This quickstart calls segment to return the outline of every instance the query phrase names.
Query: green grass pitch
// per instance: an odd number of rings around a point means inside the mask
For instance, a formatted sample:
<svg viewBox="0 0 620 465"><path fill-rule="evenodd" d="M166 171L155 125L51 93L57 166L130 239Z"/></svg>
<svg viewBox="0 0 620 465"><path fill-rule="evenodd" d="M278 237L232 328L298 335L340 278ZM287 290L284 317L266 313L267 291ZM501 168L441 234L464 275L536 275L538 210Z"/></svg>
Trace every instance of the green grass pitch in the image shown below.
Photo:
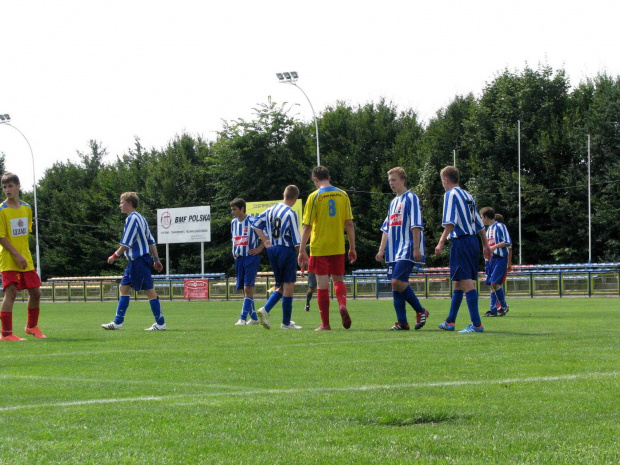
<svg viewBox="0 0 620 465"><path fill-rule="evenodd" d="M99 326L112 320L117 303L42 303L40 326L49 339L0 343L0 464L444 464L618 464L620 455L620 298L542 299L510 300L511 310L506 318L484 318L484 334L447 333L437 329L448 313L449 300L421 300L431 314L422 331L386 331L396 320L390 300L349 300L353 328L344 331L332 300L332 332L313 332L320 322L315 300L307 314L302 299L295 300L293 318L303 330L280 330L281 305L271 312L271 331L258 326L236 327L241 302L161 302L169 329L165 332L144 332L153 322L147 302L131 302L123 331L105 331ZM15 304L14 331L22 337L26 317L24 304ZM470 322L464 301L456 324L459 330ZM481 314L487 309L487 300L480 299Z"/></svg>

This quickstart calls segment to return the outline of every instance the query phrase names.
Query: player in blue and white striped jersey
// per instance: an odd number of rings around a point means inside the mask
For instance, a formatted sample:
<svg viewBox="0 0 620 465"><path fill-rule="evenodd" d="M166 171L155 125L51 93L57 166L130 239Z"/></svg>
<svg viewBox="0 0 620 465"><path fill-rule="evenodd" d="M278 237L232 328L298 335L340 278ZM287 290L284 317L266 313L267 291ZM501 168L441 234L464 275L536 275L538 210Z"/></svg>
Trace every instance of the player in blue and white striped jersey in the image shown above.
<svg viewBox="0 0 620 465"><path fill-rule="evenodd" d="M459 186L459 170L453 166L448 166L441 170L440 177L445 191L442 223L444 230L435 250L435 254L439 256L447 239L451 238L450 257L450 274L454 290L449 315L445 322L439 325L440 329L453 331L455 327L455 322L462 299L465 295L472 323L461 332L467 333L483 331L478 308L478 294L474 284L477 277L479 255L480 249L477 234L482 242L485 259L491 260L492 252L488 245L483 223L477 210L474 198L466 191Z"/></svg>
<svg viewBox="0 0 620 465"><path fill-rule="evenodd" d="M285 188L283 202L270 207L257 218L253 227L267 248L267 252L274 273L277 290L272 293L264 307L260 308L257 313L260 322L266 329L270 329L269 313L281 298L282 300L283 315L281 329L302 329L291 320L294 285L296 281L297 271L297 254L299 250L301 238L297 214L291 208L295 203L299 195L299 189L294 185L290 185Z"/></svg>
<svg viewBox="0 0 620 465"><path fill-rule="evenodd" d="M483 207L480 212L483 222L487 228L486 235L490 249L493 251L493 257L486 264L486 284L491 286L491 301L490 310L483 316L487 317L505 316L509 309L506 302L503 284L506 274L508 263L509 249L512 244L510 236L505 225L495 220L496 215L493 207ZM497 305L499 301L500 308L498 312Z"/></svg>
<svg viewBox="0 0 620 465"><path fill-rule="evenodd" d="M158 255L156 244L145 218L136 211L139 201L137 194L133 192L124 192L120 198L120 208L121 212L128 215L125 221L125 228L120 242L120 246L108 259L108 263L112 264L124 254L129 261L120 284L120 296L115 319L111 323L100 325L107 330L118 330L122 329L126 311L129 305L131 287L136 291L144 290L146 294L153 314L155 318L155 323L145 330L167 330L159 299L153 285L151 270L151 265L158 271L162 270L163 266Z"/></svg>
<svg viewBox="0 0 620 465"><path fill-rule="evenodd" d="M421 264L425 262L424 225L419 198L406 187L407 177L405 170L401 167L396 167L388 171L388 181L392 189L397 195L390 203L387 216L381 228L383 233L379 250L375 258L380 262L385 258L388 267L387 278L391 280L394 308L397 316L397 321L391 330L409 330L406 311L406 303L410 304L416 312L417 318L415 329L419 329L425 325L428 312L420 303L409 283L409 278L415 262Z"/></svg>
<svg viewBox="0 0 620 465"><path fill-rule="evenodd" d="M232 253L235 260L236 282L237 291L243 289L244 295L243 305L239 319L236 325L245 325L248 314L250 318L247 324L258 324L258 318L254 305L254 289L256 277L260 264L260 253L264 248L264 244L259 244L259 237L253 227L255 219L246 213L246 202L241 198L235 198L230 204L231 212L234 217L231 223Z"/></svg>

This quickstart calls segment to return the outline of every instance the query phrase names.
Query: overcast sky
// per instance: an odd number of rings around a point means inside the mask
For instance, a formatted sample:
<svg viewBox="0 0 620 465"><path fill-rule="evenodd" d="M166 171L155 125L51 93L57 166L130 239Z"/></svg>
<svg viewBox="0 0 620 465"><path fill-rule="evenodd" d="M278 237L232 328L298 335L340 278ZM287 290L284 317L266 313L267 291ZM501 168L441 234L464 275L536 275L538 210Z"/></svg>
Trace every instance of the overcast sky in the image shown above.
<svg viewBox="0 0 620 465"><path fill-rule="evenodd" d="M318 113L340 100L355 105L386 98L403 110L412 107L425 122L458 94L479 93L502 69L521 70L527 64L535 69L541 63L565 69L574 85L603 71L614 76L620 75L620 36L618 32L619 0L562 1L527 0L512 2L497 0L329 0L164 0L1 0L0 11L0 114L7 114L32 145L37 180L57 161L78 160L77 151L88 152L88 140L95 139L108 149L110 162L133 146L136 135L145 147L163 148L177 134L185 132L214 140L224 121L252 117L252 108L271 97L276 102L300 103L296 110L301 120L312 121L312 111L300 90L278 83L275 72L293 70L300 74L299 84ZM6 155L6 169L18 173L26 190L31 190L33 172L29 147L17 130L0 124L0 151Z"/></svg>

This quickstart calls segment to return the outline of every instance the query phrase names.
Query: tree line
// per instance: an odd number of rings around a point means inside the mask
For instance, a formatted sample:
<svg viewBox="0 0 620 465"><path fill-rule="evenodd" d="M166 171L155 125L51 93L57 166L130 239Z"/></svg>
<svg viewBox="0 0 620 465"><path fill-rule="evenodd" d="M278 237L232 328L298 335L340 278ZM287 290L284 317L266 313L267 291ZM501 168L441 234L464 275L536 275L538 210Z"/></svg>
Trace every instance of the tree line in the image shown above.
<svg viewBox="0 0 620 465"><path fill-rule="evenodd" d="M349 192L355 220L358 258L355 268L380 268L374 258L381 238L380 228L393 195L387 182L387 171L396 165L406 168L409 188L420 196L426 226L427 266L446 266L448 256L435 257L432 252L442 232L441 217L444 192L438 175L442 167L455 163L461 173L461 184L476 197L478 207L491 206L504 215L515 246L515 263L518 259L518 157L518 120L520 124L522 255L523 264L587 262L588 258L588 174L587 135L591 135L592 261L620 261L620 239L618 233L620 206L620 78L601 74L572 87L564 71L544 66L516 71L504 70L483 87L480 95L458 95L424 125L412 109L399 110L395 103L382 100L356 105L340 102L324 109L318 119L322 164L329 169L333 184ZM233 268L229 232L229 201L238 195L247 201L280 200L285 185L297 184L304 199L314 188L309 175L317 160L313 123L297 121L288 104L279 104L270 100L255 107L253 119L224 122L214 142L187 134L175 135L164 149L146 149L137 138L134 146L111 162L103 144L91 140L88 152L80 153L80 162L59 162L46 170L37 187L42 275L44 279L61 276L120 275L123 264L106 265L107 256L116 248L124 220L117 207L121 192L137 191L141 201L139 209L156 231L156 209L211 205L212 243L205 245L205 270L230 273ZM175 244L170 246L170 273L195 273L200 271L200 244ZM32 202L32 193L24 192L23 199Z"/></svg>

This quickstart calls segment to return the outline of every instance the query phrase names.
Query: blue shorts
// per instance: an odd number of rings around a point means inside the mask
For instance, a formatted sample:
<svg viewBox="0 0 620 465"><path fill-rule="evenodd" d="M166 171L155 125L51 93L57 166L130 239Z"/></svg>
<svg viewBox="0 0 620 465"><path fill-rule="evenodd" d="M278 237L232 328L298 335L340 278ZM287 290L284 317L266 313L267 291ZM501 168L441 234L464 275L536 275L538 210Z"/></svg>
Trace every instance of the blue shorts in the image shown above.
<svg viewBox="0 0 620 465"><path fill-rule="evenodd" d="M236 281L236 289L239 290L246 286L254 287L256 278L260 263L260 255L252 255L254 256L237 257L235 261Z"/></svg>
<svg viewBox="0 0 620 465"><path fill-rule="evenodd" d="M415 264L411 261L407 260L400 260L396 262L388 263L387 275L387 279L390 280L395 279L407 283L409 282L409 278Z"/></svg>
<svg viewBox="0 0 620 465"><path fill-rule="evenodd" d="M296 282L297 272L297 250L293 247L277 246L273 246L266 249L274 273L275 281L275 285L278 287L285 283L292 283Z"/></svg>
<svg viewBox="0 0 620 465"><path fill-rule="evenodd" d="M487 263L485 268L486 274L486 285L495 284L503 284L506 273L508 261L508 257L501 257L494 255L491 260Z"/></svg>
<svg viewBox="0 0 620 465"><path fill-rule="evenodd" d="M449 258L450 266L450 276L452 281L471 280L476 280L479 268L480 248L479 241L477 236L470 235L452 239Z"/></svg>
<svg viewBox="0 0 620 465"><path fill-rule="evenodd" d="M121 285L130 285L135 291L148 290L153 289L153 281L151 273L152 259L149 254L145 254L145 255L129 261L121 281Z"/></svg>

